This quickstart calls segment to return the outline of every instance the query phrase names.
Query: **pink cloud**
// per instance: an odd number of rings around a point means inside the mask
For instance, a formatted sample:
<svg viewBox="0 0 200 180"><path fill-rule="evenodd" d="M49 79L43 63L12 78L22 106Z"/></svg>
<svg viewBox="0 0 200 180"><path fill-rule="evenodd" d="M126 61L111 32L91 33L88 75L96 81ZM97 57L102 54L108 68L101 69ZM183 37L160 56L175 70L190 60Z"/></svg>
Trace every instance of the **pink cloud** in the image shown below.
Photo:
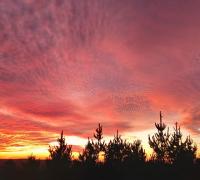
<svg viewBox="0 0 200 180"><path fill-rule="evenodd" d="M188 2L173 1L168 2L152 1L106 1L60 1L50 2L46 0L39 2L21 0L23 1L2 1L1 5L0 36L1 43L0 50L0 128L6 134L12 133L13 129L27 133L31 131L46 131L50 133L58 133L62 129L69 135L77 135L85 138L92 133L98 122L103 123L106 135L111 135L118 129L122 132L134 132L153 128L153 124L158 118L158 112L163 109L167 117L172 118L167 122L179 121L194 134L199 133L199 95L200 89L199 78L200 68L199 53L200 31L198 1ZM34 141L42 134L32 134L26 138ZM40 142L46 142L45 137L41 137ZM1 112L6 109L10 113ZM5 134L4 139L8 139Z"/></svg>

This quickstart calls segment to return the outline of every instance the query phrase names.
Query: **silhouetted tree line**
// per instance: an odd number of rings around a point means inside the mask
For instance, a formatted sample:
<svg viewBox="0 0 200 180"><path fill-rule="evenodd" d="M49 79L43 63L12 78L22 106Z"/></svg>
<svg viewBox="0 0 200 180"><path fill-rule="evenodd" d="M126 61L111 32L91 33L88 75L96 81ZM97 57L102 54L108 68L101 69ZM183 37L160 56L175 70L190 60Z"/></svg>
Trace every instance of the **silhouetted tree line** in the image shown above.
<svg viewBox="0 0 200 180"><path fill-rule="evenodd" d="M175 125L174 130L171 134L169 130L163 122L161 111L160 114L160 122L155 124L156 130L157 132L152 136L148 137L150 146L153 150L152 156L148 159L140 140L135 140L132 142L128 142L122 138L117 129L117 131L112 140L107 143L103 140L103 128L101 124L98 125L92 138L88 138L88 141L78 159L74 159L72 156L72 146L66 143L65 138L62 131L60 136L57 140L58 144L57 146L49 146L49 158L45 162L38 160L32 155L24 162L20 166L16 166L12 160L7 161L0 169L0 179L4 180L9 179L27 179L31 180L58 179L82 180L91 179L104 180L113 179L160 179L196 179L200 178L200 161L196 158L197 147L189 136L183 138L180 127L177 122Z"/></svg>

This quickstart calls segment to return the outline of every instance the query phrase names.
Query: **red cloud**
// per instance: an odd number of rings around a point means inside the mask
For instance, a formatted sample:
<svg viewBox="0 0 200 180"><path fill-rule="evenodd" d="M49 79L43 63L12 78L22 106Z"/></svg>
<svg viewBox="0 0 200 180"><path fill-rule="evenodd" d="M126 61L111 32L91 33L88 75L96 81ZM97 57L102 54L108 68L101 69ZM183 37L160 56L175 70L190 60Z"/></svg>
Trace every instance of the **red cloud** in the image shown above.
<svg viewBox="0 0 200 180"><path fill-rule="evenodd" d="M46 143L52 139L51 135L43 135L39 132L58 133L63 129L67 135L74 135L83 137L92 136L94 129L99 122L103 124L105 131L105 135L111 135L118 129L122 132L134 132L153 128L153 124L158 118L158 111L164 110L166 117L166 121L170 124L175 121L179 121L192 132L199 133L196 127L199 125L199 114L198 110L200 90L199 76L200 72L199 49L200 31L198 1L181 3L177 1L169 2L125 1L94 1L89 3L84 1L61 1L50 2L46 0L37 3L33 2L23 1L5 1L1 4L3 9L0 13L1 17L0 24L1 31L0 38L1 42L0 51L0 129L3 134L2 139L10 145L20 146L19 139L8 141L13 135L23 133L27 135L25 140L38 143Z"/></svg>

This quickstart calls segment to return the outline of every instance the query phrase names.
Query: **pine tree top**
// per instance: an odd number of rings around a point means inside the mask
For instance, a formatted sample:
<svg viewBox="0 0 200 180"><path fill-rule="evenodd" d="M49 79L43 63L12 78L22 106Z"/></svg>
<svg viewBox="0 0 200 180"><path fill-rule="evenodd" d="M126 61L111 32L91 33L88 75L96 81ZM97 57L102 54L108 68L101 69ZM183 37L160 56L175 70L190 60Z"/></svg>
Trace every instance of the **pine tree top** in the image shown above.
<svg viewBox="0 0 200 180"><path fill-rule="evenodd" d="M155 123L155 125L159 132L160 131L161 132L165 130L166 126L162 121L163 116L161 110L160 113L160 122L159 123Z"/></svg>

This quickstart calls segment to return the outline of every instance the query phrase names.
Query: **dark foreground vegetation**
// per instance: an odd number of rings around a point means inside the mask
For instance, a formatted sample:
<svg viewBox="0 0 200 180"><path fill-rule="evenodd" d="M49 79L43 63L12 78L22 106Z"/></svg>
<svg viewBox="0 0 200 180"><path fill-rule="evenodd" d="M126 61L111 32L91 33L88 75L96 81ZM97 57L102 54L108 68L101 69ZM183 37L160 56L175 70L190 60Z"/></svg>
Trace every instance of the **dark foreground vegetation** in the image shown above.
<svg viewBox="0 0 200 180"><path fill-rule="evenodd" d="M103 139L103 130L100 124L96 130L93 139L88 138L88 142L77 160L72 159L72 146L66 144L62 131L60 138L57 139L58 143L58 146L50 146L49 148L50 158L45 161L36 160L35 156L30 156L26 161L22 162L18 165L13 161L11 160L4 162L0 169L0 179L3 180L17 179L24 180L60 180L58 179L67 180L107 180L111 179L118 180L127 180L131 179L140 180L146 179L163 180L167 179L170 180L176 179L177 180L191 180L200 179L200 161L196 157L197 148L190 137L183 138L180 128L177 123L174 128L174 132L170 133L166 126L162 121L162 116L160 112L160 123L154 123L157 131L151 138L149 135L149 146L153 149L153 153L150 159L146 159L146 154L139 140L135 140L134 142L130 143L122 139L118 132L116 134L112 140L107 144ZM99 154L103 154L103 160L99 158Z"/></svg>

